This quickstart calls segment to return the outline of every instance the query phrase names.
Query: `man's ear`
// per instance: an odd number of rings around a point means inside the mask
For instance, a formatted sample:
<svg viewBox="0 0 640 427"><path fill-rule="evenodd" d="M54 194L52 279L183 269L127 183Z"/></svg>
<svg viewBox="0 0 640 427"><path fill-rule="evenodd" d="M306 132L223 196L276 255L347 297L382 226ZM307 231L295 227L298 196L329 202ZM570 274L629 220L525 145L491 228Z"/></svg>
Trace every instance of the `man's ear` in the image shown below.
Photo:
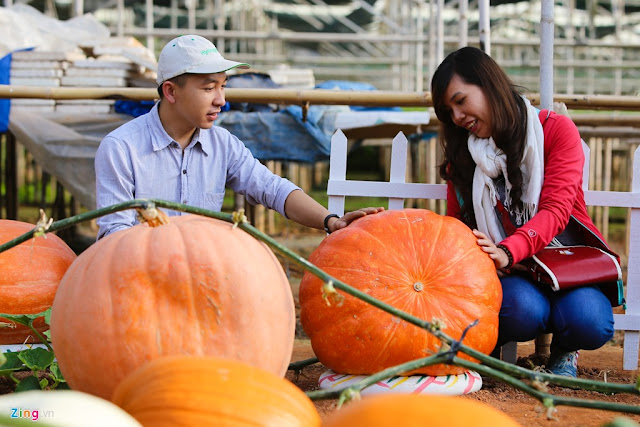
<svg viewBox="0 0 640 427"><path fill-rule="evenodd" d="M162 83L162 91L165 99L170 103L175 103L176 99L175 98L175 94L176 84L170 81L166 81Z"/></svg>

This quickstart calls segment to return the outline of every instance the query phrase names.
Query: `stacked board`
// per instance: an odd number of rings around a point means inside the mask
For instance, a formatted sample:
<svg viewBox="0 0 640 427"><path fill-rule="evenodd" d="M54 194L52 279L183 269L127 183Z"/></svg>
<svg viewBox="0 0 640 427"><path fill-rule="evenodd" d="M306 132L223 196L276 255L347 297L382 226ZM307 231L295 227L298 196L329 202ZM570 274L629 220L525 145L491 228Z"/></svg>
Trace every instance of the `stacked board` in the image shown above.
<svg viewBox="0 0 640 427"><path fill-rule="evenodd" d="M152 86L155 81L155 57L133 38L110 38L81 46L74 52L31 50L14 52L12 58L9 84L19 86L64 87L109 87ZM53 112L66 113L98 114L112 112L115 100L87 99L61 100L16 98L11 101L11 110L45 113Z"/></svg>

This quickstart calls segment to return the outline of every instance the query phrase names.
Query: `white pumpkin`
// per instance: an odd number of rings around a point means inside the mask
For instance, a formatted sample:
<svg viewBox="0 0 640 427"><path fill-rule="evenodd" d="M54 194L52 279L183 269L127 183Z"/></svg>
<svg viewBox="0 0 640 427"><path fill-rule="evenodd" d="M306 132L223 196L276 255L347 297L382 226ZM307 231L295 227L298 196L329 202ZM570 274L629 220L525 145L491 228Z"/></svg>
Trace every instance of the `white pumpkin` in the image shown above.
<svg viewBox="0 0 640 427"><path fill-rule="evenodd" d="M140 423L118 406L106 400L83 392L68 390L60 390L50 391L35 390L0 395L0 426L24 425L24 421L38 421L37 425L76 427L84 427L88 426L97 427L141 427Z"/></svg>

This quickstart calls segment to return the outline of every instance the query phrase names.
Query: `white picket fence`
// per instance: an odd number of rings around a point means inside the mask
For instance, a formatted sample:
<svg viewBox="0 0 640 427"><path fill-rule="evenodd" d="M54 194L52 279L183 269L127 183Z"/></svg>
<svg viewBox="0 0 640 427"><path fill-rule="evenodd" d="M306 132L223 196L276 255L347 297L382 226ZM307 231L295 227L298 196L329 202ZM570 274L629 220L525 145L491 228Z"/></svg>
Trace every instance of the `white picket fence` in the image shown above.
<svg viewBox="0 0 640 427"><path fill-rule="evenodd" d="M391 152L390 182L346 180L347 162L347 139L341 130L337 130L331 140L330 168L327 190L329 211L340 215L344 214L345 197L349 196L389 198L388 209L403 209L406 198L446 200L446 184L406 183L406 170L408 146L408 140L401 131L393 140ZM631 208L629 227L630 237L629 241L628 268L626 287L626 307L625 314L614 314L615 328L624 332L623 370L634 370L638 368L638 362L640 338L640 148L635 150L633 162L633 176L631 192L597 191L587 190L589 173L589 147L583 142L586 160L584 168L583 183L587 205ZM503 347L503 356L505 360L515 361L515 342Z"/></svg>

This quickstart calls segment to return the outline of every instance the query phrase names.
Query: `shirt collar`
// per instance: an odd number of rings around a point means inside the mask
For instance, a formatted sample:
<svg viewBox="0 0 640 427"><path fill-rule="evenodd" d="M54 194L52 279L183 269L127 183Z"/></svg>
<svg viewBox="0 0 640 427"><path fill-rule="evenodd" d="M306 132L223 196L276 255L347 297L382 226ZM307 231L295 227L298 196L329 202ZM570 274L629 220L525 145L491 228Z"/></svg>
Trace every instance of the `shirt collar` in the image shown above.
<svg viewBox="0 0 640 427"><path fill-rule="evenodd" d="M167 147L175 141L168 135L160 120L158 107L160 102L157 102L149 112L150 128L152 139L152 146L154 151L159 151ZM204 153L207 155L211 154L209 149L201 141L202 136L207 135L198 128L194 134L190 145L196 146L199 145Z"/></svg>

